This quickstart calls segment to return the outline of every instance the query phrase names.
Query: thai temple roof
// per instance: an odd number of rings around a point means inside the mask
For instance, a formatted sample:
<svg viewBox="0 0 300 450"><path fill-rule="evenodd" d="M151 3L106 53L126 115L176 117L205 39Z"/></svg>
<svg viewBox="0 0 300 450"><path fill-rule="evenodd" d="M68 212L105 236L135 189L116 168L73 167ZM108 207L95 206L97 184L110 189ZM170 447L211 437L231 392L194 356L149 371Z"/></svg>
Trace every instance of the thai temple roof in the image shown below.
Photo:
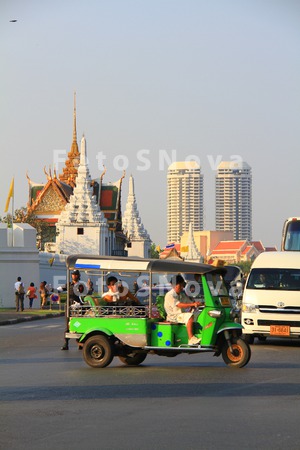
<svg viewBox="0 0 300 450"><path fill-rule="evenodd" d="M126 207L123 217L123 226L124 232L131 241L136 240L151 240L149 235L143 225L141 221L137 207L136 199L134 189L134 180L131 174L129 181L129 191L127 200Z"/></svg>
<svg viewBox="0 0 300 450"><path fill-rule="evenodd" d="M77 183L77 179L78 171L81 155L78 149L76 125L76 95L74 92L73 131L73 138L70 152L68 154L62 173L57 178L55 170L53 176L50 168L48 173L44 170L47 177L47 183L39 183L32 181L27 174L29 188L29 197L27 207L29 214L33 214L40 218L44 218L50 223L55 223L68 202ZM124 172L120 179L112 183L104 183L104 177L106 169L100 177L92 180L89 173L89 183L92 188L92 192L95 197L96 201L108 222L109 228L125 239L122 230L121 201L121 193L122 181L125 175Z"/></svg>

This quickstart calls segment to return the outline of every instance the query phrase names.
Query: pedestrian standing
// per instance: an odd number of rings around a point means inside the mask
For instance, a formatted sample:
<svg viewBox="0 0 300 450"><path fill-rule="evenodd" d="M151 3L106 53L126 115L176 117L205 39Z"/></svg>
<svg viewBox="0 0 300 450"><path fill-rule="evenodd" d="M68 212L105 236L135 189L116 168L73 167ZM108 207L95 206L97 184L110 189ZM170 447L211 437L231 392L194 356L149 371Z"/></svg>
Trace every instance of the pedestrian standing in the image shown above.
<svg viewBox="0 0 300 450"><path fill-rule="evenodd" d="M31 282L30 285L27 290L26 296L28 297L29 301L29 308L32 309L33 304L33 300L37 298L36 291L36 289L33 282Z"/></svg>
<svg viewBox="0 0 300 450"><path fill-rule="evenodd" d="M39 291L41 299L41 309L44 309L47 305L47 298L49 293L47 288L47 284L46 281L44 281L40 283L40 287Z"/></svg>
<svg viewBox="0 0 300 450"><path fill-rule="evenodd" d="M14 286L15 290L15 295L16 311L18 312L19 310L24 311L24 296L25 294L24 285L22 281L20 276L19 276Z"/></svg>

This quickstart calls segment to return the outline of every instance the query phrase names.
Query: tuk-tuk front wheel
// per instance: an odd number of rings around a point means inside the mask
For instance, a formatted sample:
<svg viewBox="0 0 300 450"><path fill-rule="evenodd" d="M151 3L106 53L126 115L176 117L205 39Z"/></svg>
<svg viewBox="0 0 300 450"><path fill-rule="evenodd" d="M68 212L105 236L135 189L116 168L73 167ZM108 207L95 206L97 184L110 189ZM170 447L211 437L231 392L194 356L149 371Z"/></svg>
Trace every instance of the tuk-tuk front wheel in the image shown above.
<svg viewBox="0 0 300 450"><path fill-rule="evenodd" d="M106 336L99 335L97 336L93 336L88 339L85 343L83 349L83 356L86 363L90 366L94 368L104 368L110 364L114 356L112 345Z"/></svg>
<svg viewBox="0 0 300 450"><path fill-rule="evenodd" d="M239 338L231 338L231 350L226 340L224 340L222 351L222 356L224 361L228 366L236 368L240 368L246 365L249 361L251 356L251 352L250 347L243 339Z"/></svg>

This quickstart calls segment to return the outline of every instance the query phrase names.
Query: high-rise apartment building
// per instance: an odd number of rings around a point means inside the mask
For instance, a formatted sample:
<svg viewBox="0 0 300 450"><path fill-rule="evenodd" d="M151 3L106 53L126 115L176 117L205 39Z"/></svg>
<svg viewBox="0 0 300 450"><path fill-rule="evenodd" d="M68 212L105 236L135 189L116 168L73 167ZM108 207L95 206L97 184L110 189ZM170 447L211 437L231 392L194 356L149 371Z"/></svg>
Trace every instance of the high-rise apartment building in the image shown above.
<svg viewBox="0 0 300 450"><path fill-rule="evenodd" d="M234 240L252 239L252 180L251 167L245 162L224 161L219 164L216 177L216 231L233 231Z"/></svg>
<svg viewBox="0 0 300 450"><path fill-rule="evenodd" d="M167 236L168 242L179 242L183 233L189 230L189 224L192 223L194 232L203 230L203 176L199 164L194 161L185 161L183 162L175 162L170 165L168 169L167 182Z"/></svg>

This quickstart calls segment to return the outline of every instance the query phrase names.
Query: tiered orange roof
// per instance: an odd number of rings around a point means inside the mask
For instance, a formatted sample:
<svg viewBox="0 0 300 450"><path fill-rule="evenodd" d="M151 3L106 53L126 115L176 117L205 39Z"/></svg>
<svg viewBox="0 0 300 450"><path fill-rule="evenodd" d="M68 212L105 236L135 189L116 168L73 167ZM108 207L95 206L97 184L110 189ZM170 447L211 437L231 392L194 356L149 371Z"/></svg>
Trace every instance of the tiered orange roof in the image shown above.
<svg viewBox="0 0 300 450"><path fill-rule="evenodd" d="M242 241L220 241L213 251L212 251L210 255L224 253L222 254L229 253L236 253L236 251L242 249L240 248L244 247L247 242L248 241L244 240Z"/></svg>
<svg viewBox="0 0 300 450"><path fill-rule="evenodd" d="M180 255L180 247L181 249L180 243L171 243L166 246L164 250L160 253L159 258L162 259L182 259Z"/></svg>
<svg viewBox="0 0 300 450"><path fill-rule="evenodd" d="M38 185L37 183L33 183L27 175L29 186L29 200L27 206L27 210L28 214L33 214L38 217L42 216L59 215L62 210L68 202L69 198L73 191L73 188L57 179L55 171L52 177L51 172L49 169L49 174L46 173L48 181L45 185Z"/></svg>
<svg viewBox="0 0 300 450"><path fill-rule="evenodd" d="M265 247L263 245L261 241L251 241L251 245L252 243L256 249L260 252L264 252L265 251Z"/></svg>

